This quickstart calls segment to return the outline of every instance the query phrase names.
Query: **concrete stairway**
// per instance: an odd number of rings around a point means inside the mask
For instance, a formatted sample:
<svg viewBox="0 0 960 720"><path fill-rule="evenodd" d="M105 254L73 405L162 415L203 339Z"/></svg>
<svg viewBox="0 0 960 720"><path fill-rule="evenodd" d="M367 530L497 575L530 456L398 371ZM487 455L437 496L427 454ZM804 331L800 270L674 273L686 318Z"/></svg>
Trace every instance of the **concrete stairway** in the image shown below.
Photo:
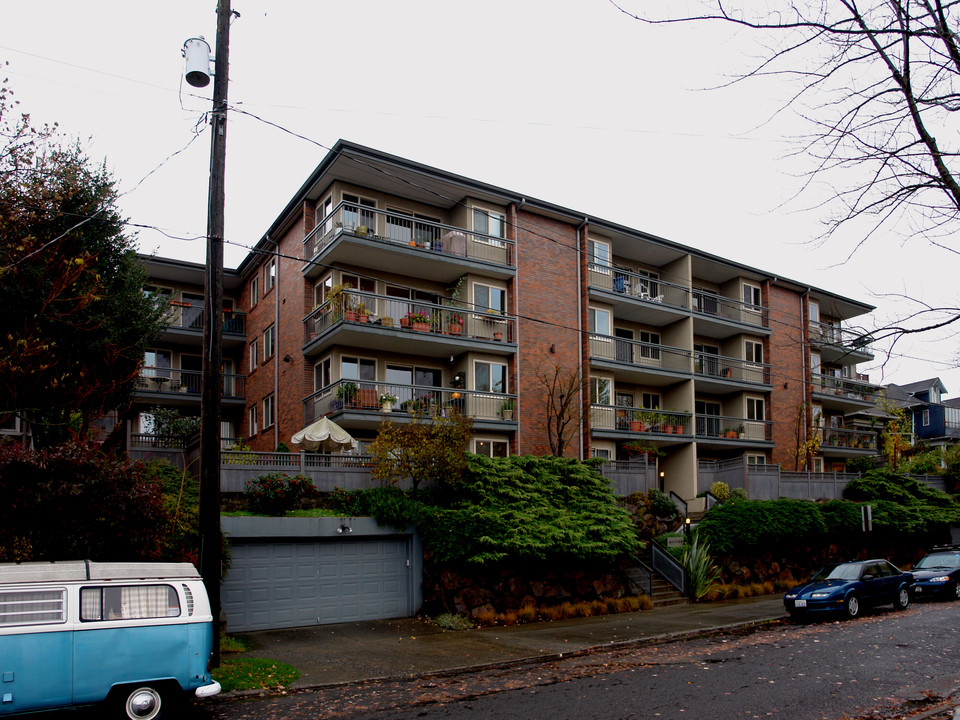
<svg viewBox="0 0 960 720"><path fill-rule="evenodd" d="M667 580L652 570L651 575L651 597L655 607L682 604L688 603L688 599L683 595ZM646 572L637 565L628 570L627 574L636 586L645 588L646 582ZM648 568L652 568L652 558L648 548L637 555L638 559Z"/></svg>

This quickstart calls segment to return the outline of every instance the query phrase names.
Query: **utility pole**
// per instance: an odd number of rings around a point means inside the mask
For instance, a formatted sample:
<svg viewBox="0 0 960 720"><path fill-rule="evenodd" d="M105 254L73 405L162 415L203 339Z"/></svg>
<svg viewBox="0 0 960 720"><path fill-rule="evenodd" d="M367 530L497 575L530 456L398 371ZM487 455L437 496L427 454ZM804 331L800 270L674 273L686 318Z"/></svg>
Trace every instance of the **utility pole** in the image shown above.
<svg viewBox="0 0 960 720"><path fill-rule="evenodd" d="M221 564L220 483L222 358L223 262L226 133L228 82L229 31L231 16L230 0L218 0L213 105L210 120L212 131L208 207L205 283L204 287L203 340L200 459L200 536L199 567L210 602L214 625L213 666L219 666Z"/></svg>

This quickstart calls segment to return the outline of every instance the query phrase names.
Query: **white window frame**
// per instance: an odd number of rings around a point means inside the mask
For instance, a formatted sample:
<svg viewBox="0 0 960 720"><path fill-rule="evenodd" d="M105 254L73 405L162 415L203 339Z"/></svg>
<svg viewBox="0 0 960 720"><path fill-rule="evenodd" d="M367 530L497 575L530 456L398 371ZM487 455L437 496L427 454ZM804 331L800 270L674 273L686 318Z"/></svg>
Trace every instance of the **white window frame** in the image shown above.
<svg viewBox="0 0 960 720"><path fill-rule="evenodd" d="M502 287L485 283L473 282L473 301L475 310L481 311L488 310L492 310L502 314L506 312L507 300L507 290ZM478 302L477 291L482 288L486 290L487 298L487 303ZM496 295L502 300L502 307L495 307L493 302Z"/></svg>
<svg viewBox="0 0 960 720"><path fill-rule="evenodd" d="M273 258L268 259L265 265L265 293L267 293L275 287L277 283L277 259L272 257Z"/></svg>
<svg viewBox="0 0 960 720"><path fill-rule="evenodd" d="M498 247L506 247L506 243L495 238L506 238L506 217L502 212L479 206L472 206L472 222L473 232L477 235L474 239L478 242L492 245ZM495 219L499 223L500 231L500 235L496 235L490 232L491 219ZM477 221L481 218L485 218L485 221Z"/></svg>
<svg viewBox="0 0 960 720"><path fill-rule="evenodd" d="M275 327L272 323L263 333L263 351L264 353L263 358L264 362L273 357L276 352L276 336Z"/></svg>
<svg viewBox="0 0 960 720"><path fill-rule="evenodd" d="M258 304L259 300L259 277L252 277L250 284L250 308L254 307Z"/></svg>
<svg viewBox="0 0 960 720"><path fill-rule="evenodd" d="M930 425L930 410L927 408L923 409L921 416L922 418L922 426L926 427Z"/></svg>
<svg viewBox="0 0 960 720"><path fill-rule="evenodd" d="M474 360L473 377L474 390L478 392L487 392L499 394L507 394L510 392L509 387L509 369L508 364L484 360ZM479 377L478 369L484 365L488 368L488 377L490 381L490 388L486 390L482 389L478 381ZM497 367L502 368L503 387L499 389L495 389L493 381L493 374L491 371L493 367Z"/></svg>
<svg viewBox="0 0 960 720"><path fill-rule="evenodd" d="M258 345L258 339L254 339L249 344L249 356L248 371L252 372L257 369L259 362L259 358L258 354L259 350Z"/></svg>
<svg viewBox="0 0 960 720"><path fill-rule="evenodd" d="M275 422L276 415L275 399L273 393L263 398L263 421L265 430L273 426Z"/></svg>
<svg viewBox="0 0 960 720"><path fill-rule="evenodd" d="M759 310L762 306L762 291L761 287L747 282L742 282L742 299L747 308L753 310Z"/></svg>
<svg viewBox="0 0 960 720"><path fill-rule="evenodd" d="M611 244L607 241L600 240L593 238L588 238L588 260L592 271L604 274L609 274L612 269L612 251ZM603 252L599 252L602 247Z"/></svg>
<svg viewBox="0 0 960 720"><path fill-rule="evenodd" d="M762 365L764 361L763 346L762 342L746 339L744 342L744 358L747 363ZM757 356L759 353L759 359Z"/></svg>
<svg viewBox="0 0 960 720"><path fill-rule="evenodd" d="M315 219L315 227L319 227L323 224L322 235L326 235L331 230L333 225L333 220L331 216L329 220L326 219L331 215L333 208L333 199L331 195L317 202L315 209L316 218Z"/></svg>
<svg viewBox="0 0 960 720"><path fill-rule="evenodd" d="M589 332L592 334L613 337L613 313L609 310L601 308L589 307ZM599 321L601 317L605 317L605 330L601 331Z"/></svg>
<svg viewBox="0 0 960 720"><path fill-rule="evenodd" d="M500 457L502 456L493 454L493 445L502 446L506 451L504 456L509 456L510 449L508 441L500 438L474 437L472 441L473 452L484 456L485 457ZM482 443L490 444L491 453L489 454L480 451L478 446Z"/></svg>
<svg viewBox="0 0 960 720"><path fill-rule="evenodd" d="M356 210L343 207L341 211L344 228L350 232L355 232L360 226L366 226L371 234L376 234L377 214L376 210L378 206L377 200L350 193L343 193L341 200L345 203L356 206ZM356 213L356 224L348 223L346 219L347 212ZM364 221L369 221L371 225L364 225Z"/></svg>
<svg viewBox="0 0 960 720"><path fill-rule="evenodd" d="M607 407L611 406L613 402L613 382L611 378L607 377L591 377L590 384L591 404ZM606 402L602 402L601 394L606 395Z"/></svg>
<svg viewBox="0 0 960 720"><path fill-rule="evenodd" d="M248 424L249 436L252 437L259 433L258 418L258 408L256 404L253 405L248 408Z"/></svg>

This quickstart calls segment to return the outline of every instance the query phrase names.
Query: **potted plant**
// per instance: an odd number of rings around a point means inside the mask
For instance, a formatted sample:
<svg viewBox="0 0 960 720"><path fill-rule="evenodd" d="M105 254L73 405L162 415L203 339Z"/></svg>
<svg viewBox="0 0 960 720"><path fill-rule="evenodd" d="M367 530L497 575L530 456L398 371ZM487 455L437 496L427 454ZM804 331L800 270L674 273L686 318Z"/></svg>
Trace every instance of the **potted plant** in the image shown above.
<svg viewBox="0 0 960 720"><path fill-rule="evenodd" d="M513 418L515 407L515 400L511 398L503 401L501 405L501 415L504 420L512 420Z"/></svg>
<svg viewBox="0 0 960 720"><path fill-rule="evenodd" d="M336 393L336 397L348 406L355 405L357 400L358 392L358 386L355 382L351 382L342 382L339 386Z"/></svg>
<svg viewBox="0 0 960 720"><path fill-rule="evenodd" d="M430 330L430 319L426 311L422 310L418 310L416 311L407 313L407 318L409 319L411 327L415 330L426 332Z"/></svg>
<svg viewBox="0 0 960 720"><path fill-rule="evenodd" d="M454 335L458 335L462 334L463 328L463 316L458 313L452 313L449 318L448 330L448 334Z"/></svg>
<svg viewBox="0 0 960 720"><path fill-rule="evenodd" d="M745 438L745 426L741 423L736 428L737 436L740 440Z"/></svg>
<svg viewBox="0 0 960 720"><path fill-rule="evenodd" d="M363 300L359 300L356 305L357 321L363 323L367 323L369 319L369 315Z"/></svg>
<svg viewBox="0 0 960 720"><path fill-rule="evenodd" d="M685 434L685 423L689 415L689 411L684 411L684 415L677 415L675 423L675 434Z"/></svg>
<svg viewBox="0 0 960 720"><path fill-rule="evenodd" d="M724 431L724 436L727 438L737 438L737 429L733 427L727 427Z"/></svg>
<svg viewBox="0 0 960 720"><path fill-rule="evenodd" d="M641 421L646 430L654 430L665 420L662 414L654 410L646 410L641 412Z"/></svg>
<svg viewBox="0 0 960 720"><path fill-rule="evenodd" d="M675 427L675 416L668 413L663 415L661 430L662 433L667 434L673 434Z"/></svg>
<svg viewBox="0 0 960 720"><path fill-rule="evenodd" d="M384 413L392 412L393 406L399 398L389 393L385 393L380 395L379 399L381 412L386 412Z"/></svg>
<svg viewBox="0 0 960 720"><path fill-rule="evenodd" d="M629 430L635 432L642 431L645 429L642 417L642 413L639 411L634 411L630 414L629 425Z"/></svg>

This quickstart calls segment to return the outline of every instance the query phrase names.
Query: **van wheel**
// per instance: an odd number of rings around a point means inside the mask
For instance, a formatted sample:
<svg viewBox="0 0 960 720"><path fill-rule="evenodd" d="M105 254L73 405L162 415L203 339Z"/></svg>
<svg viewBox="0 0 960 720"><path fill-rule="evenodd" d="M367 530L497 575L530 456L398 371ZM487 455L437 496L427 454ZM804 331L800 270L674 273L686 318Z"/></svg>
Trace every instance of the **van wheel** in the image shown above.
<svg viewBox="0 0 960 720"><path fill-rule="evenodd" d="M142 686L131 690L121 695L124 700L123 705L123 716L129 720L155 720L164 716L164 698L158 689L148 686Z"/></svg>

